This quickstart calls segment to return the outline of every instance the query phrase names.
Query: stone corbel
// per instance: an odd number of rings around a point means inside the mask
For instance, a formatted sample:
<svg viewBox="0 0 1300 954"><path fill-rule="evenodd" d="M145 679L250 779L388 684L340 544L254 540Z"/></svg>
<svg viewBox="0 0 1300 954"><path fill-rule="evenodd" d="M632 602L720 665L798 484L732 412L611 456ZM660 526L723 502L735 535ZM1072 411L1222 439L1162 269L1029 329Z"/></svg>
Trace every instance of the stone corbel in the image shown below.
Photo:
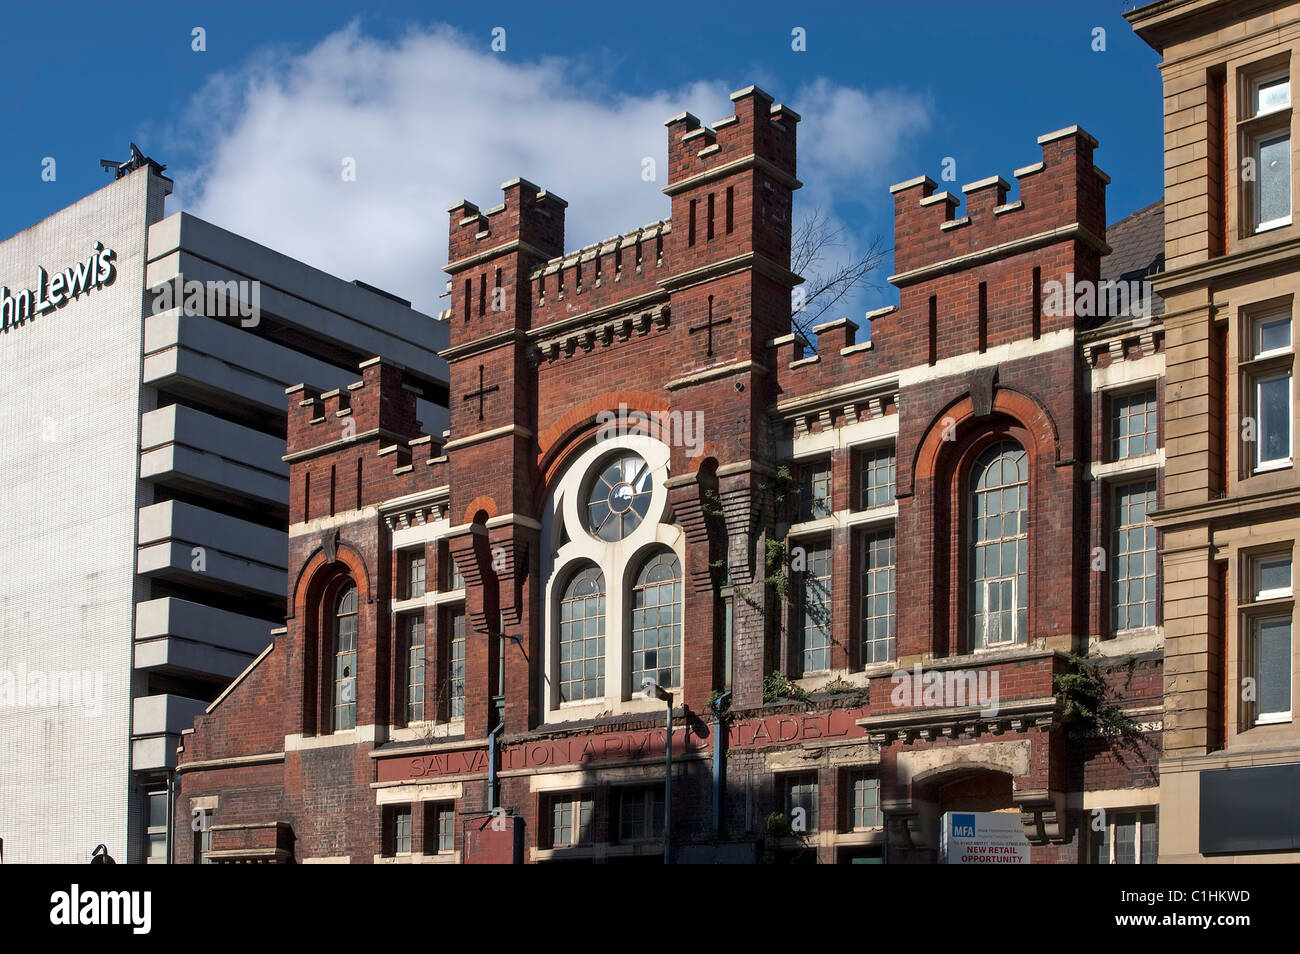
<svg viewBox="0 0 1300 954"><path fill-rule="evenodd" d="M492 633L497 628L498 592L496 577L492 570L491 548L486 528L474 524L464 532L448 539L448 548L451 556L465 581L467 623L473 632Z"/></svg>
<svg viewBox="0 0 1300 954"><path fill-rule="evenodd" d="M1064 792L1045 790L1016 792L1014 799L1020 809L1021 821L1025 834L1031 845L1061 844L1069 840L1068 821Z"/></svg>
<svg viewBox="0 0 1300 954"><path fill-rule="evenodd" d="M337 559L337 549L340 538L339 532L336 528L322 532L320 540L327 564L333 564Z"/></svg>
<svg viewBox="0 0 1300 954"><path fill-rule="evenodd" d="M917 811L908 803L900 807L884 807L886 833L889 845L900 850L909 850L915 847L912 831Z"/></svg>
<svg viewBox="0 0 1300 954"><path fill-rule="evenodd" d="M719 493L727 535L728 567L733 584L746 585L753 581L755 576L755 551L759 517L761 510L761 501L756 498L760 492L751 482L751 473L743 473L724 479L721 484Z"/></svg>
<svg viewBox="0 0 1300 954"><path fill-rule="evenodd" d="M709 515L706 511L704 495L707 488L700 483L693 474L669 479L666 484L671 508L686 537L690 552L687 561L693 588L696 592L710 590L714 587L714 572L711 564L715 550L711 540Z"/></svg>
<svg viewBox="0 0 1300 954"><path fill-rule="evenodd" d="M968 382L968 388L973 406L974 418L980 421L992 415L993 398L997 383L997 366L990 366L969 372L967 376Z"/></svg>
<svg viewBox="0 0 1300 954"><path fill-rule="evenodd" d="M498 583L499 608L503 624L516 625L521 621L521 605L522 585L527 576L529 567L529 540L519 537L514 526L500 527L498 533L490 533L490 555Z"/></svg>

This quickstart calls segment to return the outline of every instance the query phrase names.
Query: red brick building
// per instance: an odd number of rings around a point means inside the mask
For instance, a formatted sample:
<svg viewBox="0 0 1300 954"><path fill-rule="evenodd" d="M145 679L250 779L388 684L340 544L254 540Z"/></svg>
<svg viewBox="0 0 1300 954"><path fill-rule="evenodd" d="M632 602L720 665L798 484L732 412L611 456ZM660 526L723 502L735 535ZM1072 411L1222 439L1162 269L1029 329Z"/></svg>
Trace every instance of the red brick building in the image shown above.
<svg viewBox="0 0 1300 954"><path fill-rule="evenodd" d="M734 94L734 114L707 127L687 113L668 120L671 217L566 255L563 200L517 178L490 210L463 201L450 210L451 431L423 435L402 367L373 358L348 390L292 389L289 410L291 615L271 646L184 735L176 793L176 861L662 861L666 703L642 690L647 678L673 694L671 849L674 861L936 861L944 811L1016 812L1037 862L1153 860L1162 674L1155 533L1145 516L1159 501L1164 360L1160 318L1137 306L1102 308L1106 176L1092 164L1096 141L1075 126L1040 138L1041 159L1016 171L1018 199L999 175L964 186L965 204L924 177L894 186L898 307L816 327L816 350L792 331L790 254L798 114L753 87ZM1111 688L1101 707L1132 721L1125 735L1076 713L1101 679ZM1141 277L1141 246L1113 257ZM1137 215L1115 234L1141 236Z"/></svg>

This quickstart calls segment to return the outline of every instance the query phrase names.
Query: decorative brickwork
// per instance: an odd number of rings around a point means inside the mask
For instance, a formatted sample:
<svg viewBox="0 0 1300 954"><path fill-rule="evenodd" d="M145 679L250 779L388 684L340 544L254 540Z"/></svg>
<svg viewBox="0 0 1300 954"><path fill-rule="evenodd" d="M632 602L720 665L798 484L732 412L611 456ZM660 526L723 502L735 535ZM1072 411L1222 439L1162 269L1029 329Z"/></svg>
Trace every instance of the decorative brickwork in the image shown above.
<svg viewBox="0 0 1300 954"><path fill-rule="evenodd" d="M1042 161L1017 172L1019 200L999 176L967 186L965 215L926 178L894 187L898 306L869 316L869 341L846 318L820 325L814 354L791 332L790 293L803 279L789 271L798 115L753 87L734 94L734 115L707 127L687 113L668 120L670 217L571 253L564 253L564 201L521 178L503 185L503 203L485 212L466 200L450 209L451 435L420 436L401 367L374 359L351 389L322 395L303 385L290 393L292 617L271 650L185 738L177 824L193 798L217 798L217 821L289 825L295 860L383 856L384 805L455 803L457 852L463 861L662 858L653 812L666 744L663 703L641 698L631 662L673 684L673 842L678 860L936 860L939 814L948 810L1018 810L1036 861L1077 862L1090 789L1134 790L1134 804L1148 804L1159 725L1144 725L1123 758L1113 738L1071 744L1059 679L1094 642L1127 645L1098 630L1099 579L1089 561L1107 533L1090 489L1105 422L1095 396L1097 368L1155 355L1158 328L1128 344L1122 327L1081 340L1083 319L1042 312L1043 282L1096 280L1105 246L1104 176L1091 164L1095 141L1076 127L1041 137ZM985 450L1007 440L1025 456L1024 528L1027 570L1000 583L1026 613L1014 640L993 638L994 613L972 558L972 482ZM328 731L334 681L329 596L344 580L358 587L357 729ZM407 724L402 618L423 612L426 721ZM1137 678L1115 686L1119 705L1138 716L1158 703L1160 652L1144 646ZM896 697L914 664L954 686L993 686L992 698ZM730 692L721 819L713 823L714 697ZM864 451L891 447L893 486L864 505ZM864 661L863 615L895 621L892 659ZM408 599L395 583L404 552L428 556L427 595ZM892 532L896 565L866 578L866 534ZM435 835L414 811L412 860L438 861ZM492 828L489 737L500 743L497 801L511 818ZM656 554L680 575L647 581L638 576ZM609 434L620 413L664 430ZM629 515L608 537L594 525L612 512ZM824 486L825 498L814 508L799 496ZM977 615L989 649L970 642ZM815 797L817 830L800 829ZM465 583L451 586L448 557Z"/></svg>

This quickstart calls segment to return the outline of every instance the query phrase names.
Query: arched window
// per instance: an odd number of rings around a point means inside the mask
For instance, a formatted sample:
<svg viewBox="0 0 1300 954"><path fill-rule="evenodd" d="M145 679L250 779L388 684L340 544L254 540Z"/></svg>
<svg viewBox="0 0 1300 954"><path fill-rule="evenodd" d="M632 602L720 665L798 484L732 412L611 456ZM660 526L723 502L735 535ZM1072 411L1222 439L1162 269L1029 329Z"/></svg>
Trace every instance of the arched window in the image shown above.
<svg viewBox="0 0 1300 954"><path fill-rule="evenodd" d="M560 634L560 666L559 697L561 702L602 698L604 694L605 634L606 591L603 574L593 565L574 575L565 589L561 603Z"/></svg>
<svg viewBox="0 0 1300 954"><path fill-rule="evenodd" d="M357 639L357 590L355 585L347 584L336 599L333 623L333 648L334 664L332 729L336 731L355 728L356 722L356 661Z"/></svg>
<svg viewBox="0 0 1300 954"><path fill-rule="evenodd" d="M970 503L971 525L969 567L970 649L1025 643L1027 635L1028 560L1028 462L1025 450L1012 441L1001 441L981 452L972 470L970 481Z"/></svg>
<svg viewBox="0 0 1300 954"><path fill-rule="evenodd" d="M633 692L639 691L644 681L649 678L665 688L681 685L681 628L682 594L680 565L675 554L665 551L651 556L642 567L633 589L632 612L632 628L631 687Z"/></svg>

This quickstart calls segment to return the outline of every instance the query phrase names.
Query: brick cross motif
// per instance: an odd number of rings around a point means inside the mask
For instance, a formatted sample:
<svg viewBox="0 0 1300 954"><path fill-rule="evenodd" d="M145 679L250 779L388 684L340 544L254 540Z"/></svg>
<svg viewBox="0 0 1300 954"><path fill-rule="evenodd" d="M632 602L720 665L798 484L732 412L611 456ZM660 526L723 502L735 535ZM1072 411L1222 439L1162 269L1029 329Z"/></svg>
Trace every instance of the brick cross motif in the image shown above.
<svg viewBox="0 0 1300 954"><path fill-rule="evenodd" d="M478 368L479 384L478 389L463 395L463 400L471 400L477 398L479 403L478 421L484 421L483 406L484 396L499 390L499 386L495 385L485 388L484 386L484 367L481 363Z"/></svg>
<svg viewBox="0 0 1300 954"><path fill-rule="evenodd" d="M688 333L692 335L698 331L704 330L707 334L706 356L713 356L712 341L712 333L714 328L730 323L732 318L728 317L715 321L713 313L713 297L711 294L708 298L708 316L705 324L688 329Z"/></svg>

